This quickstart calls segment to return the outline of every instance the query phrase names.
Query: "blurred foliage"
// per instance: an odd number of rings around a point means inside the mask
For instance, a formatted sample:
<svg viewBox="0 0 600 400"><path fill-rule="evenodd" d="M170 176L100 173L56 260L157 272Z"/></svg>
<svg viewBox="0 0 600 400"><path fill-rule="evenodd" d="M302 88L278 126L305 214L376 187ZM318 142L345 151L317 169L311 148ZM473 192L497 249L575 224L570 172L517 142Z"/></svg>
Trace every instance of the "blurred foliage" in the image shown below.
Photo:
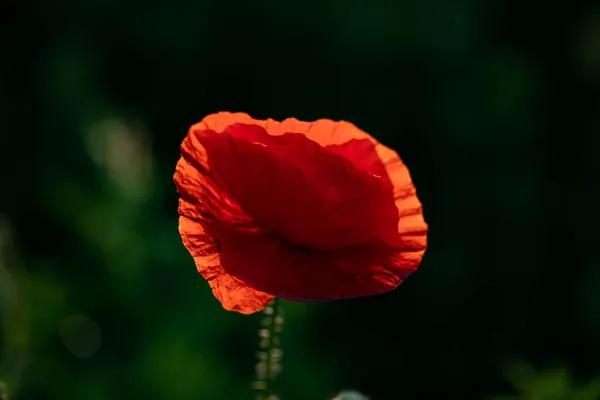
<svg viewBox="0 0 600 400"><path fill-rule="evenodd" d="M600 398L600 378L597 378L585 384L577 384L567 369L563 367L543 370L538 372L529 365L522 363L517 363L510 368L507 378L513 386L518 394L513 396L496 396L491 398L491 400L595 400Z"/></svg>
<svg viewBox="0 0 600 400"><path fill-rule="evenodd" d="M287 321L283 338L284 366L279 382L282 400L331 398L342 388L356 388L373 399L479 399L513 390L503 377L504 362L518 357L536 368L567 364L569 372L527 373L510 382L524 399L551 399L553 395L593 396L572 382L587 382L600 375L600 261L597 244L600 160L600 5L593 1L559 3L457 0L287 1L87 0L24 0L5 3L0 16L0 264L1 334L0 373L14 399L248 399L251 393L259 317L228 313L219 306L182 245L177 230L177 196L171 179L187 127L217 110L245 111L258 118L347 119L398 151L410 169L431 228L430 246L421 268L396 291L380 296L319 304L284 303Z"/></svg>

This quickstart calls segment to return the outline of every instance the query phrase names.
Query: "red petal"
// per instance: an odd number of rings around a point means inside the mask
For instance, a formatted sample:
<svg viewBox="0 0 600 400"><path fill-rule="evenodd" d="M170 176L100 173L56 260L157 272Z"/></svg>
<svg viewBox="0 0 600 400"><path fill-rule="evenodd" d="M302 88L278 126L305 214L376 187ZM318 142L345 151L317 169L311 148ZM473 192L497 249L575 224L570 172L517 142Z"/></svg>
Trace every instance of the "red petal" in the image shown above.
<svg viewBox="0 0 600 400"><path fill-rule="evenodd" d="M254 222L215 184L208 166L208 162L205 150L193 136L187 136L182 145L182 156L177 165L174 179L181 197L179 203L180 222L179 229L184 244L194 258L198 270L208 282L212 289L215 296L222 304L225 309L247 314L262 310L275 296L254 289L245 282L228 274L221 266L219 243L211 236L205 232L204 226L211 221L222 221L233 226L247 226Z"/></svg>
<svg viewBox="0 0 600 400"><path fill-rule="evenodd" d="M218 244L210 236L206 235L201 224L182 216L180 220L180 232L186 248L195 250L193 256L198 270L208 282L215 296L226 310L235 311L245 314L250 314L262 310L275 296L256 290L243 281L227 273L221 265L221 258Z"/></svg>
<svg viewBox="0 0 600 400"><path fill-rule="evenodd" d="M293 244L322 250L353 246L364 245L376 239L393 240L397 235L397 212L391 194L391 187L383 185L381 179L358 169L343 157L333 154L301 134L289 133L278 136L272 136L259 126L238 124L228 127L225 133L220 134L209 130L193 132L207 151L210 166L220 188L228 193L261 228L274 233Z"/></svg>
<svg viewBox="0 0 600 400"><path fill-rule="evenodd" d="M263 122L270 134L278 135L288 131L303 133L309 138L324 146L329 150L346 158L353 163L356 167L380 177L391 184L396 207L399 215L397 230L398 234L396 245L397 251L388 262L387 268L396 272L405 279L408 271L415 271L422 259L427 245L427 237L428 227L423 217L422 206L418 198L408 169L396 152L381 144L368 134L350 123L343 121L337 122L325 119L309 122L305 122L290 118L280 123L272 120L268 120ZM369 146L365 140L371 143Z"/></svg>
<svg viewBox="0 0 600 400"><path fill-rule="evenodd" d="M353 262L359 261L363 268L362 273L351 274L341 269L336 261L345 252L313 250L292 245L267 232L259 230L242 231L226 224L214 223L206 230L219 239L221 250L220 262L223 269L229 274L238 278L263 291L286 299L303 301L326 300L372 295L393 289L402 281L401 277L385 268L381 263L387 259L386 253L367 248L361 249L352 249L351 255L358 258ZM364 265L373 266L365 271Z"/></svg>

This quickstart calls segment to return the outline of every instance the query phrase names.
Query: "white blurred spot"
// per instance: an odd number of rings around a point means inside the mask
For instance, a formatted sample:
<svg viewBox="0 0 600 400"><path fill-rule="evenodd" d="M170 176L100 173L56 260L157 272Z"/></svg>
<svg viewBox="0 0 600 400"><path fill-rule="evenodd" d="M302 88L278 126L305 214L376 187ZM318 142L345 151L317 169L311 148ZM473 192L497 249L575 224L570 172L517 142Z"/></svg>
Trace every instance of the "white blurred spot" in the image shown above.
<svg viewBox="0 0 600 400"><path fill-rule="evenodd" d="M106 118L98 121L91 126L88 137L88 148L90 155L97 165L104 169L110 181L120 188L123 194L129 197L139 198L147 194L151 176L152 161L148 136L139 131L133 129L121 119L115 118Z"/></svg>
<svg viewBox="0 0 600 400"><path fill-rule="evenodd" d="M332 400L369 400L368 397L367 397L360 393L356 391L344 391L340 393Z"/></svg>
<svg viewBox="0 0 600 400"><path fill-rule="evenodd" d="M100 349L102 340L100 328L97 323L86 315L73 315L64 319L60 326L59 333L63 343L67 349L74 357L82 359L88 358L92 356Z"/></svg>

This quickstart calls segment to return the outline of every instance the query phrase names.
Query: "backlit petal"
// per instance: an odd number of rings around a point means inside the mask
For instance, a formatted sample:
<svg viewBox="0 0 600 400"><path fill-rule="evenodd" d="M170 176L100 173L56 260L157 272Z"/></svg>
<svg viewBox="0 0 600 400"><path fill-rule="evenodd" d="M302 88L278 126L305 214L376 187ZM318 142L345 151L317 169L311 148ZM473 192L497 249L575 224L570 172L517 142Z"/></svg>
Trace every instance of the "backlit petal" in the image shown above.
<svg viewBox="0 0 600 400"><path fill-rule="evenodd" d="M397 234L397 212L390 187L382 184L382 179L356 167L346 159L328 151L302 134L288 133L278 136L271 136L261 127L254 125L234 125L222 133L206 130L192 132L207 152L210 166L221 190L226 191L260 227L276 234L293 244L322 250L336 248L364 245L376 239L393 240Z"/></svg>

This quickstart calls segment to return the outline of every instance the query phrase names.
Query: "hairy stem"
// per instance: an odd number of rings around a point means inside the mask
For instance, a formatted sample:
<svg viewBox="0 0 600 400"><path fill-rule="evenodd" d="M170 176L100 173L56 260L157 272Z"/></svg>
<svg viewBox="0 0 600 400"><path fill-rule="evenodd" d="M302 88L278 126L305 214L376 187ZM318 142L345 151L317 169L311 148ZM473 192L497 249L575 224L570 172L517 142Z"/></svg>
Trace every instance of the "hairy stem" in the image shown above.
<svg viewBox="0 0 600 400"><path fill-rule="evenodd" d="M281 369L281 359L283 354L280 345L280 335L283 325L283 315L279 299L275 298L272 303L264 309L264 315L259 332L259 345L258 362L256 366L256 379L254 386L256 393L256 400L277 400L279 399L275 392L275 379Z"/></svg>

